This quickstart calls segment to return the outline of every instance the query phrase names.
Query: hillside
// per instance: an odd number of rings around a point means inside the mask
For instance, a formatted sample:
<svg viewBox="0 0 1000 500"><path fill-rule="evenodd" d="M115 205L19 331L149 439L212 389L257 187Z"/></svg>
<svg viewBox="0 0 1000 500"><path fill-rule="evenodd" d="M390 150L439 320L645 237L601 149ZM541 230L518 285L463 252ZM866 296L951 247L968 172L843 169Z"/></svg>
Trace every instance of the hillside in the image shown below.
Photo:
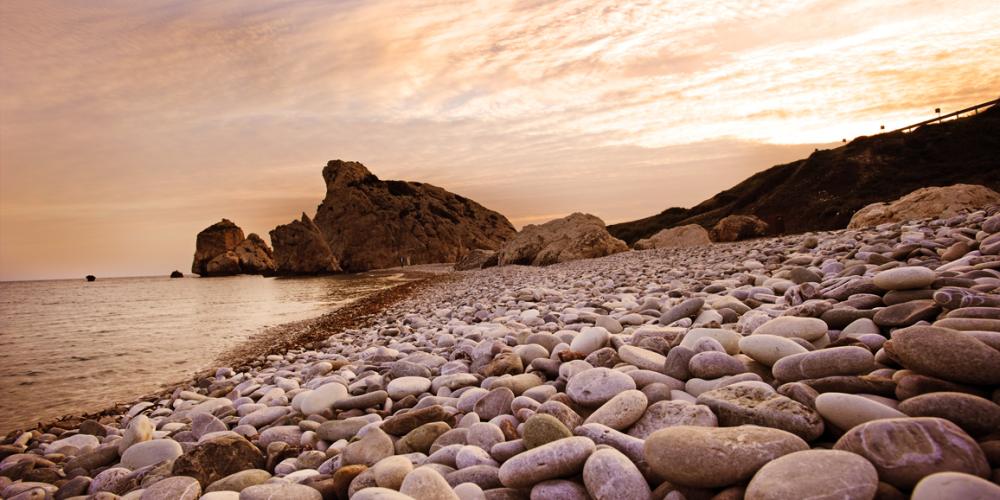
<svg viewBox="0 0 1000 500"><path fill-rule="evenodd" d="M733 214L754 214L769 223L771 234L845 228L855 211L871 203L895 199L921 187L950 185L956 183L982 184L1000 190L1000 109L995 106L975 115L938 124L924 126L910 133L897 132L858 138L836 149L817 151L805 159L767 169L691 208L669 208L658 214L638 220L608 226L609 233L631 244L664 228L688 224L699 224L709 229L723 217Z"/></svg>

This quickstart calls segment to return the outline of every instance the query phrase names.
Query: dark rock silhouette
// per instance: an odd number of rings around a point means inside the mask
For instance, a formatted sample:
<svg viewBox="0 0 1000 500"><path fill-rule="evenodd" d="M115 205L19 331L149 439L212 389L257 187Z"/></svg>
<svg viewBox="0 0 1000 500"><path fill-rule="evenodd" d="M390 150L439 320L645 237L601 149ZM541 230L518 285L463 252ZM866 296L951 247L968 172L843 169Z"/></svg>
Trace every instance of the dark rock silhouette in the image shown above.
<svg viewBox="0 0 1000 500"><path fill-rule="evenodd" d="M85 279L87 280L85 281L91 282L96 281L96 277L93 275L87 275Z"/></svg>
<svg viewBox="0 0 1000 500"><path fill-rule="evenodd" d="M608 226L611 234L631 244L666 228L690 224L711 228L727 216L737 214L756 215L770 226L767 234L803 232L846 228L855 212L873 203L894 200L920 188L932 186L947 186L960 183L982 185L1000 192L1000 107L994 106L976 115L921 127L910 133L897 132L858 138L839 148L817 151L805 159L764 170L692 208L669 208L654 216Z"/></svg>
<svg viewBox="0 0 1000 500"><path fill-rule="evenodd" d="M171 278L183 278L184 274L178 270L174 270L176 271L171 272L170 277Z"/></svg>

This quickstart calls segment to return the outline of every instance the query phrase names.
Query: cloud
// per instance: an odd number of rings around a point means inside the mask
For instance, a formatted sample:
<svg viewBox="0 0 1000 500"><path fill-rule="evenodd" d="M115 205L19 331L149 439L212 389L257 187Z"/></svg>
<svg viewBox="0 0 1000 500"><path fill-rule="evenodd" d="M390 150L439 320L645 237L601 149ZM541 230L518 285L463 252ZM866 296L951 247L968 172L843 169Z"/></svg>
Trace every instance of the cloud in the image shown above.
<svg viewBox="0 0 1000 500"><path fill-rule="evenodd" d="M976 0L954 2L829 0L740 2L700 1L452 1L84 2L11 0L0 4L0 266L0 278L58 274L32 250L43 246L73 257L57 273L76 273L99 261L109 268L132 258L129 271L183 266L195 231L224 215L261 234L304 210L311 213L324 194L318 171L328 158L363 160L381 177L423 180L463 193L519 222L578 210L595 213L611 222L650 215L672 205L691 205L774 163L792 160L822 144L926 119L935 106L947 111L996 97L1000 60L998 3ZM122 246L96 245L94 254L73 253L83 240L110 237ZM144 264L136 258L155 245L158 261ZM137 226L157 234L155 244L134 234ZM102 227L93 233L66 231L80 225Z"/></svg>

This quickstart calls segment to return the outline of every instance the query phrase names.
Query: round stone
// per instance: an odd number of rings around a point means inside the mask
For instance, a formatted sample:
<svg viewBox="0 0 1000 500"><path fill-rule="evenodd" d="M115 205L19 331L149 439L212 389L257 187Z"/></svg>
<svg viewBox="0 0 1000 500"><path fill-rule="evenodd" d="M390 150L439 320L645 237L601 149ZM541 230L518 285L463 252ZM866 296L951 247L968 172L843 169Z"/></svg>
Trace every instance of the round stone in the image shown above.
<svg viewBox="0 0 1000 500"><path fill-rule="evenodd" d="M727 353L731 355L739 353L739 342L743 337L739 333L729 330L710 328L694 328L685 333L680 345L689 349L695 350L697 343L702 339L707 337L718 341L724 348Z"/></svg>
<svg viewBox="0 0 1000 500"><path fill-rule="evenodd" d="M586 407L595 408L601 406L618 394L627 390L632 390L636 388L634 380L625 373L607 368L591 368L578 373L569 379L566 388L566 393L573 401Z"/></svg>
<svg viewBox="0 0 1000 500"><path fill-rule="evenodd" d="M978 436L996 432L1000 427L1000 406L992 401L974 395L956 392L934 392L907 399L899 404L899 410L906 415L913 417L937 417L946 419L954 423L971 435Z"/></svg>
<svg viewBox="0 0 1000 500"><path fill-rule="evenodd" d="M239 492L250 486L264 483L271 478L271 474L264 470L258 469L250 469L237 472L211 483L205 490L206 492L227 491L232 491Z"/></svg>
<svg viewBox="0 0 1000 500"><path fill-rule="evenodd" d="M651 491L648 484L639 469L624 455L614 448L606 447L596 451L586 460L583 470L583 478L588 493L595 500L612 500L624 498L631 499L647 499L651 497Z"/></svg>
<svg viewBox="0 0 1000 500"><path fill-rule="evenodd" d="M554 416L546 414L536 414L527 419L523 428L522 435L526 449L532 449L550 442L569 437L573 435L571 431L556 418Z"/></svg>
<svg viewBox="0 0 1000 500"><path fill-rule="evenodd" d="M644 457L652 470L673 484L699 488L719 488L747 480L765 464L784 455L809 448L805 441L793 434L777 429L747 425L742 426L716 428L710 427L678 426L662 429L649 436L644 445Z"/></svg>
<svg viewBox="0 0 1000 500"><path fill-rule="evenodd" d="M638 347L627 345L623 345L617 351L619 356L622 361L637 367L641 369L658 371L662 369L666 360L665 356L656 352Z"/></svg>
<svg viewBox="0 0 1000 500"><path fill-rule="evenodd" d="M984 477L988 476L990 469L983 452L975 441L954 424L944 419L928 417L875 420L858 425L851 429L838 440L833 448L855 453L869 460L878 469L880 480L901 489L909 490L923 477L939 472L962 472Z"/></svg>
<svg viewBox="0 0 1000 500"><path fill-rule="evenodd" d="M797 337L811 342L817 340L827 334L828 326L823 320L817 318L788 316L780 316L770 320L763 324L753 331L753 335L774 335L782 337Z"/></svg>
<svg viewBox="0 0 1000 500"><path fill-rule="evenodd" d="M409 395L418 396L431 388L431 380L422 377L412 376L406 376L391 380L386 387L389 397L394 400L398 400Z"/></svg>
<svg viewBox="0 0 1000 500"><path fill-rule="evenodd" d="M791 355L810 352L805 347L787 338L774 335L754 334L743 338L739 342L739 347L742 352L756 361L768 366L773 366L778 360Z"/></svg>
<svg viewBox="0 0 1000 500"><path fill-rule="evenodd" d="M144 415L140 415L133 418L129 423L122 438L118 443L119 454L123 454L127 448L137 443L152 440L155 427L150 419Z"/></svg>
<svg viewBox="0 0 1000 500"><path fill-rule="evenodd" d="M349 395L346 387L339 383L334 382L325 384L303 396L300 405L301 412L306 416L321 413L325 410L330 409L335 402L348 398Z"/></svg>
<svg viewBox="0 0 1000 500"><path fill-rule="evenodd" d="M460 500L443 476L431 467L419 467L408 474L403 481L399 491L403 494L411 497L415 499L438 500Z"/></svg>
<svg viewBox="0 0 1000 500"><path fill-rule="evenodd" d="M688 370L692 376L704 379L714 379L724 376L733 375L746 372L746 367L740 361L724 352L712 351L706 351L695 354L689 362Z"/></svg>
<svg viewBox="0 0 1000 500"><path fill-rule="evenodd" d="M573 339L569 346L571 351L586 354L590 354L605 346L610 338L610 333L605 328L599 327L584 327Z"/></svg>
<svg viewBox="0 0 1000 500"><path fill-rule="evenodd" d="M195 500L201 497L202 490L200 484L196 479L185 476L176 476L161 480L144 489L141 499L146 500Z"/></svg>
<svg viewBox="0 0 1000 500"><path fill-rule="evenodd" d="M900 361L902 365L923 374L934 376L955 382L979 385L1000 385L1000 352L970 335L954 330L939 327L919 325L894 331L891 335L891 345L887 342L885 348L893 353Z"/></svg>
<svg viewBox="0 0 1000 500"><path fill-rule="evenodd" d="M307 486L291 483L267 483L248 487L239 493L239 500L270 500L274 499L293 500L322 500L322 496L318 490Z"/></svg>
<svg viewBox="0 0 1000 500"><path fill-rule="evenodd" d="M816 409L822 417L839 429L846 431L862 423L878 419L907 417L903 412L868 398L852 394L831 392L827 392L816 397L814 403Z"/></svg>
<svg viewBox="0 0 1000 500"><path fill-rule="evenodd" d="M664 428L683 425L688 426L697 426L714 427L718 426L717 418L709 407L681 400L661 401L650 405L642 416L628 431L628 435L642 439L645 439L653 433Z"/></svg>
<svg viewBox="0 0 1000 500"><path fill-rule="evenodd" d="M796 500L805 498L818 499L869 500L875 497L879 480L878 474L874 466L864 458L855 454L842 451L817 449L796 452L785 455L767 463L754 475L747 487L745 495L745 500Z"/></svg>
<svg viewBox="0 0 1000 500"><path fill-rule="evenodd" d="M530 487L542 481L574 475L581 471L587 458L595 451L596 447L592 439L576 436L562 439L528 450L509 459L500 467L499 478L504 486L517 489Z"/></svg>
<svg viewBox="0 0 1000 500"><path fill-rule="evenodd" d="M179 443L170 439L157 439L154 440L137 443L129 447L121 457L121 462L122 466L135 470L143 467L179 457L184 453Z"/></svg>
<svg viewBox="0 0 1000 500"><path fill-rule="evenodd" d="M627 429L642 417L647 408L648 400L643 392L636 390L629 390L618 394L591 414L583 423L599 423L620 431Z"/></svg>
<svg viewBox="0 0 1000 500"><path fill-rule="evenodd" d="M391 489L398 490L402 484L404 479L413 469L413 465L408 457L401 455L396 455L380 460L373 468L373 473L378 486Z"/></svg>
<svg viewBox="0 0 1000 500"><path fill-rule="evenodd" d="M872 371L875 367L874 355L867 348L852 346L844 346L817 350L783 357L774 364L772 370L773 376L780 381L786 382L840 375L851 375L864 374Z"/></svg>
<svg viewBox="0 0 1000 500"><path fill-rule="evenodd" d="M878 287L884 290L903 290L923 288L931 285L937 277L935 271L924 267L910 266L908 267L900 267L879 272L873 277L873 283Z"/></svg>
<svg viewBox="0 0 1000 500"><path fill-rule="evenodd" d="M350 496L350 500L413 500L413 497L401 493L397 491L386 488L378 487L368 487L358 490L356 493Z"/></svg>
<svg viewBox="0 0 1000 500"><path fill-rule="evenodd" d="M943 472L930 475L920 480L915 487L912 493L911 500L930 500L951 499L974 500L986 500L1000 498L1000 486L982 478L967 474L955 472Z"/></svg>
<svg viewBox="0 0 1000 500"><path fill-rule="evenodd" d="M758 382L740 382L703 393L697 397L697 402L711 408L718 417L719 424L723 426L734 426L748 424L758 425L780 429L793 433L808 441L814 440L823 434L824 428L823 420L816 411L776 392L765 384Z"/></svg>

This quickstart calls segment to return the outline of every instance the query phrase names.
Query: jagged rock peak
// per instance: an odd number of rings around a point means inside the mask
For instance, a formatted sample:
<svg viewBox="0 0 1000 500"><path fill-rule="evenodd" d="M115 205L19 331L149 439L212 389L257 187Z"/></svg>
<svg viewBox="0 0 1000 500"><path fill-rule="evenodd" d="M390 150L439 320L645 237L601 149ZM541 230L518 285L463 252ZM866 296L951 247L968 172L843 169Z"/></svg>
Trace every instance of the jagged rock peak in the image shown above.
<svg viewBox="0 0 1000 500"><path fill-rule="evenodd" d="M323 177L328 187L335 186L343 187L356 183L370 182L371 183L379 181L378 177L373 174L362 164L358 162L338 160L329 160L323 171Z"/></svg>
<svg viewBox="0 0 1000 500"><path fill-rule="evenodd" d="M294 220L287 224L278 226L269 233L274 246L275 268L275 273L279 275L308 275L336 273L341 271L340 265L316 224L303 212L299 220Z"/></svg>

